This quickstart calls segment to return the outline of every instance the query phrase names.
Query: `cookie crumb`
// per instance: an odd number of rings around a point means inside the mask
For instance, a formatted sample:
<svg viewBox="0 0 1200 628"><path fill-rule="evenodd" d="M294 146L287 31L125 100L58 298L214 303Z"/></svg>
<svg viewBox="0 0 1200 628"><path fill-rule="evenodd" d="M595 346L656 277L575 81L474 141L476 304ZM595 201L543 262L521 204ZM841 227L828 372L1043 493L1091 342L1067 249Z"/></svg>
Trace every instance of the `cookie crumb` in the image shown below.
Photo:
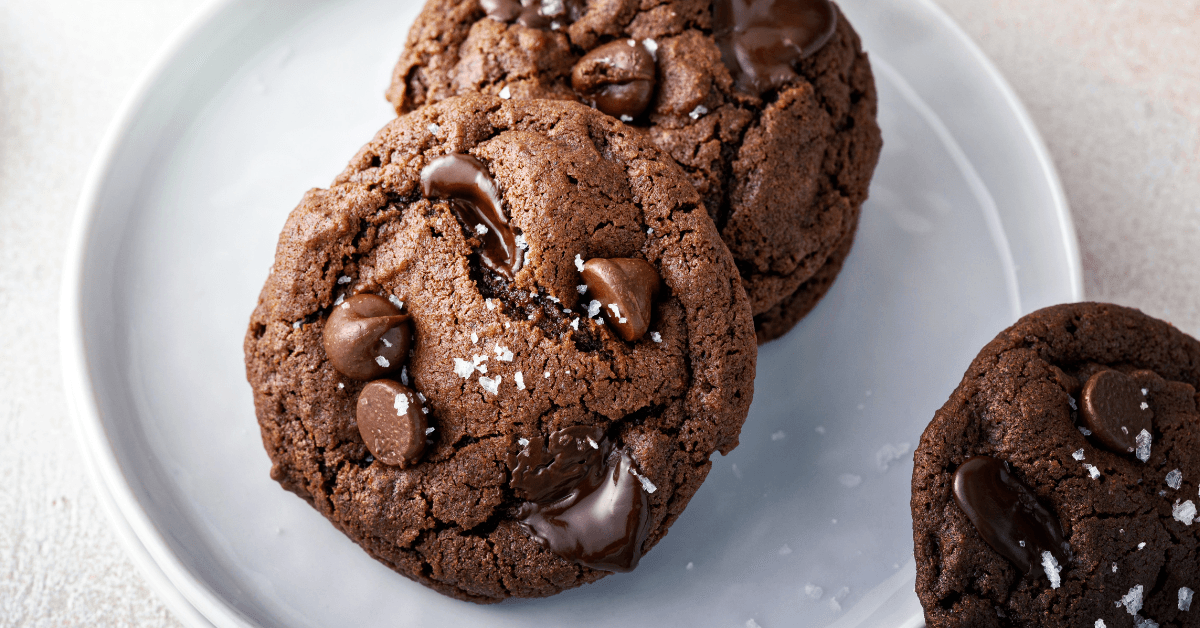
<svg viewBox="0 0 1200 628"><path fill-rule="evenodd" d="M1187 500L1180 504L1177 499L1172 512L1174 519L1190 526L1195 518L1197 513L1196 507L1191 500Z"/></svg>
<svg viewBox="0 0 1200 628"><path fill-rule="evenodd" d="M1176 469L1166 474L1166 483L1170 488L1178 490L1181 486L1182 482L1182 473L1180 469Z"/></svg>
<svg viewBox="0 0 1200 628"><path fill-rule="evenodd" d="M1076 460L1081 461L1085 459L1085 452L1082 448L1072 453L1072 457Z"/></svg>
<svg viewBox="0 0 1200 628"><path fill-rule="evenodd" d="M499 386L503 376L498 375L494 378L495 379L481 376L478 381L481 386L486 391L492 394L497 394Z"/></svg>
<svg viewBox="0 0 1200 628"><path fill-rule="evenodd" d="M1194 591L1187 587L1181 587L1178 592L1178 609L1182 611L1189 611L1193 599Z"/></svg>
<svg viewBox="0 0 1200 628"><path fill-rule="evenodd" d="M526 388L523 378L523 374L521 371L517 371L514 375L514 380L519 390L525 390Z"/></svg>
<svg viewBox="0 0 1200 628"><path fill-rule="evenodd" d="M1052 590L1061 587L1061 568L1058 562L1050 551L1042 551L1042 565L1046 574L1049 579Z"/></svg>
<svg viewBox="0 0 1200 628"><path fill-rule="evenodd" d="M1139 584L1130 589L1120 600L1116 602L1116 607L1124 606L1130 615L1135 615L1142 609L1143 586Z"/></svg>
<svg viewBox="0 0 1200 628"><path fill-rule="evenodd" d="M781 430L773 433L770 437L772 441L778 441L782 440L786 438L786 433Z"/></svg>

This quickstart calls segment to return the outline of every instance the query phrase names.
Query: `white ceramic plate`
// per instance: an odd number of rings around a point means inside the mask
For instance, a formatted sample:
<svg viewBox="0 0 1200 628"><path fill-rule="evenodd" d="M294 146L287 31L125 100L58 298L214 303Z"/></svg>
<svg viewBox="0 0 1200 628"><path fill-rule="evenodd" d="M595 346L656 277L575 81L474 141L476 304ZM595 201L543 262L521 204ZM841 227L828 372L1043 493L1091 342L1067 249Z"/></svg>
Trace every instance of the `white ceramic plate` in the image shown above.
<svg viewBox="0 0 1200 628"><path fill-rule="evenodd" d="M216 1L167 51L132 96L105 143L87 182L65 271L62 328L65 375L82 446L118 534L153 586L184 621L192 626L479 625L764 626L914 626L922 622L914 593L909 496L911 452L931 414L945 400L979 347L1025 311L1081 298L1079 262L1069 214L1047 153L1018 100L974 45L929 0L841 0L863 38L875 66L885 147L853 252L830 295L790 335L761 349L755 401L736 452L720 459L684 515L635 572L543 600L476 606L437 595L374 562L304 503L270 481L242 365L242 336L286 215L308 187L325 185L391 115L381 95L418 5L390 0Z"/></svg>

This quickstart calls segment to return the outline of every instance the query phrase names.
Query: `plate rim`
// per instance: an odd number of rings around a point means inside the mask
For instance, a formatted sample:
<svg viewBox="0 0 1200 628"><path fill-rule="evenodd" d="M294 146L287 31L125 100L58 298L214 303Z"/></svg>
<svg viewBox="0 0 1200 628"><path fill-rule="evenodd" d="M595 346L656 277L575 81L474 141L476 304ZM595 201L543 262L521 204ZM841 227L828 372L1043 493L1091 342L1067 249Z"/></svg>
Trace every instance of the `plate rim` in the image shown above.
<svg viewBox="0 0 1200 628"><path fill-rule="evenodd" d="M63 379L71 422L88 478L122 548L151 588L181 623L194 627L236 626L250 628L256 625L195 578L172 551L135 497L104 428L88 363L82 308L84 266L88 259L88 245L97 224L101 194L115 163L121 144L154 89L192 41L230 6L247 0L207 0L167 40L131 87L103 136L85 177L67 245L60 288L59 333ZM1075 302L1084 298L1082 267L1077 234L1062 183L1044 140L1023 102L993 62L945 10L932 0L901 0L918 7L936 20L939 27L952 36L995 87L1024 134L1049 189L1050 198L1061 232L1070 296Z"/></svg>

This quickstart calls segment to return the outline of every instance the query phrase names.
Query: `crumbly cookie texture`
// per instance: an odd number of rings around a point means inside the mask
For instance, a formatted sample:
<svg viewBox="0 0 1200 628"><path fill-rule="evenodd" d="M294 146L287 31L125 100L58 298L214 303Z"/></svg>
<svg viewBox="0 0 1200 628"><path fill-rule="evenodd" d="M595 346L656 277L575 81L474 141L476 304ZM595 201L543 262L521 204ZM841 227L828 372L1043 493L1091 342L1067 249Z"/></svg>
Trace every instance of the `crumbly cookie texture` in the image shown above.
<svg viewBox="0 0 1200 628"><path fill-rule="evenodd" d="M679 163L701 195L739 269L764 341L784 333L811 308L833 281L825 278L810 282L817 273L837 276L839 248L849 244L883 143L876 122L876 94L870 66L857 34L839 10L833 35L811 55L794 63L795 77L756 96L746 92L723 60L714 25L713 2L697 0L669 0L651 3L617 0L561 4L566 17L559 23L532 27L491 17L478 0L430 0L411 31L387 95L399 113L455 95L477 91L509 98L580 99L594 103L594 52L624 40L653 52L656 69L652 96L644 112L624 117ZM641 66L616 60L609 81L621 80ZM631 90L642 82L632 82L620 103L640 102ZM485 0L484 5L502 4L503 0ZM570 8L580 13L571 21Z"/></svg>
<svg viewBox="0 0 1200 628"><path fill-rule="evenodd" d="M752 315L733 260L684 174L640 133L580 104L471 96L446 100L395 119L361 150L329 189L311 189L288 218L245 340L246 367L273 479L306 500L367 551L394 570L448 595L477 602L550 595L608 575L546 549L520 521L531 510L511 484L515 462L570 444L546 441L553 434L587 434L572 442L594 444L621 473L633 473L621 490L646 500L643 552L660 541L705 478L713 452L733 449L751 401L757 351ZM356 421L356 401L367 382L344 376L328 361L321 337L332 310L359 294L378 295L405 313L413 347L402 370L390 374L397 413L427 421L428 443L422 450L410 441L416 420L406 421L396 466L370 456ZM483 163L501 192L505 217L522 255L510 279L484 265L486 229L465 225L451 202L422 195L421 173L431 161L449 154L469 154ZM584 263L593 259L644 259L662 279L654 295L646 334L630 342L619 336L581 278ZM374 422L387 417L387 398L382 404L365 402ZM372 424L371 434L387 440L398 430Z"/></svg>
<svg viewBox="0 0 1200 628"><path fill-rule="evenodd" d="M987 345L974 360L960 384L926 429L915 455L912 504L918 593L930 628L1005 626L1200 626L1200 608L1191 608L1192 593L1200 586L1200 524L1195 519L1200 483L1200 415L1195 390L1200 384L1200 343L1168 324L1128 308L1108 304L1082 303L1050 307L1026 316ZM1029 497L1019 506L1011 501L1023 492Z"/></svg>

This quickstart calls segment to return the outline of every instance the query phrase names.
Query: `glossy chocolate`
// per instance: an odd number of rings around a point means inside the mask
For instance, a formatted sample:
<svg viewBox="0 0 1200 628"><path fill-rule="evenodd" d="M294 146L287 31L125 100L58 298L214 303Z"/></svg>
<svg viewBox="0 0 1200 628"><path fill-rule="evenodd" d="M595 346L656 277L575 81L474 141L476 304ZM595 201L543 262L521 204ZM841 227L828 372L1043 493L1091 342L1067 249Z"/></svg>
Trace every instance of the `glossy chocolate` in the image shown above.
<svg viewBox="0 0 1200 628"><path fill-rule="evenodd" d="M481 259L488 267L509 279L522 267L523 254L516 244L515 236L503 212L500 191L484 164L470 155L454 154L435 159L423 169L421 175L422 191L426 198L447 200L457 216L471 234L482 241Z"/></svg>
<svg viewBox="0 0 1200 628"><path fill-rule="evenodd" d="M359 394L356 410L356 418L360 434L368 449L375 458L385 464L402 467L414 464L420 460L426 446L427 413L419 397L410 388L391 380L376 380L367 384Z"/></svg>
<svg viewBox="0 0 1200 628"><path fill-rule="evenodd" d="M601 303L601 315L618 336L627 341L636 341L644 336L650 325L654 299L661 289L661 279L654 266L644 260L628 258L603 259L597 258L586 261L582 273L582 277L592 297Z"/></svg>
<svg viewBox="0 0 1200 628"><path fill-rule="evenodd" d="M400 368L407 357L411 342L410 318L386 299L372 294L361 294L350 297L334 307L325 324L322 340L328 358L336 370L348 377L359 380L375 379Z"/></svg>
<svg viewBox="0 0 1200 628"><path fill-rule="evenodd" d="M655 81L655 61L643 44L631 39L622 39L611 42L593 50L586 55L574 66L571 76L572 86L584 99L589 101L599 110L609 115L627 120L636 118L644 112L649 105L653 96Z"/></svg>
<svg viewBox="0 0 1200 628"><path fill-rule="evenodd" d="M510 485L520 497L530 500L521 508L518 517L521 525L532 537L552 552L568 560L600 570L624 572L634 569L640 559L643 544L649 531L649 500L641 481L634 475L634 462L625 451L616 451L600 430L586 427L573 427L551 433L547 449L535 438L516 458Z"/></svg>
<svg viewBox="0 0 1200 628"><path fill-rule="evenodd" d="M953 489L955 500L968 517L982 538L995 550L1016 565L1024 574L1033 574L1041 567L1043 551L1048 551L1066 568L1069 549L1057 518L1040 504L1032 490L1010 475L1005 462L989 456L975 456L965 461L955 472Z"/></svg>
<svg viewBox="0 0 1200 628"><path fill-rule="evenodd" d="M1149 406L1147 397L1141 393L1141 387L1134 378L1117 370L1102 370L1092 375L1083 386L1079 414L1085 426L1102 445L1111 451L1122 454L1135 452L1137 435L1144 430L1151 432L1153 413Z"/></svg>
<svg viewBox="0 0 1200 628"><path fill-rule="evenodd" d="M834 34L837 22L837 13L830 0L714 0L714 33L725 63L732 72L739 88L755 96L799 79L793 64L817 52Z"/></svg>
<svg viewBox="0 0 1200 628"><path fill-rule="evenodd" d="M494 20L506 23L516 23L529 28L557 30L564 28L582 15L585 4L584 0L481 0L480 4L487 16Z"/></svg>

